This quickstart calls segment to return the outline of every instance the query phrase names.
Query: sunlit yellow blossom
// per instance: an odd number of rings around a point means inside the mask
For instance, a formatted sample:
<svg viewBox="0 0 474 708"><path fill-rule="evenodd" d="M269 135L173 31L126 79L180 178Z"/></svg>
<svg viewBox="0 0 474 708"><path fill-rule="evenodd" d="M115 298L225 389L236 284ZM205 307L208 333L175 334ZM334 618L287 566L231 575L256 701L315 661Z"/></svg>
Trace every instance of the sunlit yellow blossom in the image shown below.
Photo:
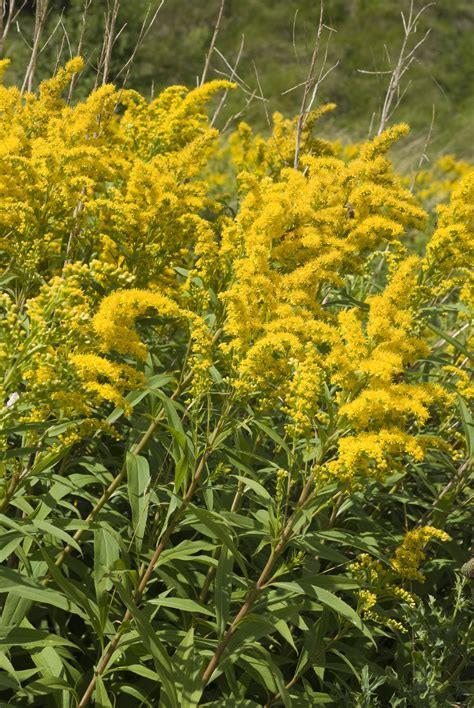
<svg viewBox="0 0 474 708"><path fill-rule="evenodd" d="M118 406L127 407L123 398L123 390L129 390L143 384L143 376L132 367L122 364L117 364L93 354L76 354L71 357L71 361L84 383L85 390L100 400L111 402Z"/></svg>
<svg viewBox="0 0 474 708"><path fill-rule="evenodd" d="M337 459L327 463L327 469L330 474L347 483L351 484L364 477L381 478L389 471L389 461L395 456L408 455L418 461L424 460L424 449L418 440L413 436L398 428L383 428L376 432L362 432L355 435L342 438L339 442Z"/></svg>
<svg viewBox="0 0 474 708"><path fill-rule="evenodd" d="M174 301L157 291L132 289L116 291L103 300L93 320L93 326L100 340L102 350L107 352L114 351L121 354L129 354L144 362L148 352L147 346L141 340L135 328L136 319L152 313L165 321L171 319L185 324L191 331L194 380L195 390L199 389L208 377L208 370L212 362L210 357L211 343L211 336L208 328L200 316L182 308Z"/></svg>
<svg viewBox="0 0 474 708"><path fill-rule="evenodd" d="M402 578L423 581L424 577L419 568L426 555L424 548L428 541L435 538L441 541L447 541L451 539L446 532L431 526L423 526L410 530L405 536L401 544L396 550L391 562L394 569L399 573Z"/></svg>
<svg viewBox="0 0 474 708"><path fill-rule="evenodd" d="M462 287L462 298L472 306L473 302L474 284L471 265L474 259L474 212L472 206L474 199L474 170L470 169L458 182L452 192L450 202L446 205L442 205L438 207L439 218L437 227L427 245L425 269L436 274L435 278L438 283L437 294L445 292L454 286Z"/></svg>

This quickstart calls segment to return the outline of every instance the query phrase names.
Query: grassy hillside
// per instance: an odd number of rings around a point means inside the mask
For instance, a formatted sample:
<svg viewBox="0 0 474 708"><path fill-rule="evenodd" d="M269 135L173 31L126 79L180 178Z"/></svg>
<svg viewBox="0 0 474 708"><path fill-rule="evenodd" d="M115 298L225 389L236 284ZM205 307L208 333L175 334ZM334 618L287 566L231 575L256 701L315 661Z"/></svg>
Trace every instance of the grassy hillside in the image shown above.
<svg viewBox="0 0 474 708"><path fill-rule="evenodd" d="M473 157L474 144L472 80L465 78L474 76L474 50L472 39L474 24L474 4L468 0L442 0L425 10L413 39L415 44L429 28L431 34L420 48L403 85L410 84L394 119L410 122L413 137L423 143L435 107L435 120L431 149L434 154L453 151L460 157ZM227 0L216 46L232 65L243 35L245 40L238 74L251 90L259 91L256 72L266 101L254 100L246 113L247 118L264 129L266 121L265 110L296 114L301 100L300 91L285 92L303 80L311 54L320 5L314 0ZM326 0L324 14L325 22L334 32L325 31L322 36L322 54L331 33L327 67L339 61L337 68L329 75L320 90L320 101L330 100L337 103L337 131L363 136L367 134L372 116L380 110L387 83L387 76L362 74L357 70L382 71L389 69L388 56L394 63L404 36L400 11L408 12L408 0ZM219 0L165 0L156 22L138 51L128 84L146 93L173 83L195 84L201 72L219 6ZM83 0L51 1L46 35L55 29L55 36L42 51L37 78L48 74L56 61L60 45L64 57L77 47ZM122 0L117 25L122 31L114 47L111 76L112 80L132 52L143 16L150 4L148 0ZM100 45L107 2L93 0L89 12L84 48L91 70L90 82L80 81L85 93L93 82L92 75ZM29 50L25 41L31 34L34 8L23 10L20 20L21 32L10 32L5 52L16 61L11 81L18 80L24 70ZM212 59L209 79L229 69L216 52ZM240 110L246 99L241 92L230 98L229 112ZM57 24L62 11L62 24ZM423 3L414 3L419 10Z"/></svg>

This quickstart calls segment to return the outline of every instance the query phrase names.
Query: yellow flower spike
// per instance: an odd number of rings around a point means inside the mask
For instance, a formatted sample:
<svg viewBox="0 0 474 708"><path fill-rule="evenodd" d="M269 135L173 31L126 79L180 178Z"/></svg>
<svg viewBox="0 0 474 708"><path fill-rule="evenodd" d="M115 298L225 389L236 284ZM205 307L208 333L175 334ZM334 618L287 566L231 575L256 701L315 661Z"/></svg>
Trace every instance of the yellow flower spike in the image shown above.
<svg viewBox="0 0 474 708"><path fill-rule="evenodd" d="M426 556L424 548L427 543L432 539L438 539L439 541L446 542L450 540L449 535L444 531L431 526L422 526L411 530L407 532L401 544L396 550L391 562L393 569L404 579L423 581L425 576L420 572L419 568Z"/></svg>
<svg viewBox="0 0 474 708"><path fill-rule="evenodd" d="M211 354L212 342L209 329L200 316L182 308L170 298L156 291L132 289L116 291L103 300L93 320L93 327L99 338L103 351L134 355L140 362L146 359L148 351L147 347L141 340L135 329L135 321L152 310L165 319L175 319L184 323L190 328L192 343L193 390L197 393L203 391L208 380L208 369L212 362Z"/></svg>
<svg viewBox="0 0 474 708"><path fill-rule="evenodd" d="M458 182L452 192L449 204L438 207L439 218L437 227L428 243L426 251L425 269L434 271L436 277L435 282L438 286L435 294L439 295L446 292L453 287L460 286L462 299L469 305L474 304L474 277L470 266L474 259L474 213L472 206L474 199L474 170L470 169Z"/></svg>
<svg viewBox="0 0 474 708"><path fill-rule="evenodd" d="M10 58L5 58L0 60L0 82L3 80L4 74L6 70L9 66L11 62Z"/></svg>
<svg viewBox="0 0 474 708"><path fill-rule="evenodd" d="M115 351L121 354L131 354L140 360L145 361L147 354L147 347L141 341L134 328L136 319L151 310L156 310L163 318L183 318L183 312L174 301L160 293L136 289L117 291L106 297L101 303L98 311L93 318L93 326L101 342L101 348L105 351Z"/></svg>
<svg viewBox="0 0 474 708"><path fill-rule="evenodd" d="M144 384L143 375L132 367L122 364L117 364L93 354L74 354L70 359L72 364L77 368L77 372L82 381L86 391L101 401L109 402L122 407L128 411L123 395L124 391Z"/></svg>
<svg viewBox="0 0 474 708"><path fill-rule="evenodd" d="M378 136L362 145L359 152L360 158L364 160L373 160L376 156L385 154L392 145L400 138L405 136L409 133L410 129L408 125L404 123L400 123L385 130Z"/></svg>
<svg viewBox="0 0 474 708"><path fill-rule="evenodd" d="M73 75L81 71L84 67L84 62L82 58L78 56L68 61L65 66L59 69L53 78L46 80L41 83L39 89L40 101L51 100L59 97L61 93L66 87Z"/></svg>
<svg viewBox="0 0 474 708"><path fill-rule="evenodd" d="M395 456L409 455L418 461L424 460L424 450L420 442L414 437L400 428L392 427L380 429L376 432L361 432L355 435L344 437L339 441L337 458L327 463L326 468L329 477L338 479L349 486L356 486L365 478L382 479L389 471L389 461Z"/></svg>

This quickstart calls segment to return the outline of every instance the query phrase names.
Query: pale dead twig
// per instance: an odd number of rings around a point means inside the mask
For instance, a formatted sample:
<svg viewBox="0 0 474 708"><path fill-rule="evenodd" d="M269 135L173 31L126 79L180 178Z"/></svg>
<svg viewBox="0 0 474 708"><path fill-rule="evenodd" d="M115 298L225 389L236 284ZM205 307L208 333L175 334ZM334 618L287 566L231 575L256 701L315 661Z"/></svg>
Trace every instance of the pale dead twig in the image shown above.
<svg viewBox="0 0 474 708"><path fill-rule="evenodd" d="M15 0L10 0L7 7L6 0L0 0L0 54L3 54L4 50L5 41L12 25L15 23L19 15L29 0L24 0L18 8Z"/></svg>
<svg viewBox="0 0 474 708"><path fill-rule="evenodd" d="M238 118L244 114L247 108L250 104L256 97L256 91L254 91L252 95L251 93L246 99L245 105L236 113L229 117L223 127L220 131L221 134L224 134L229 128Z"/></svg>
<svg viewBox="0 0 474 708"><path fill-rule="evenodd" d="M254 61L252 62L256 78L258 88L260 93L260 97L262 100L267 123L271 130L271 122L268 110L267 104L268 100L264 96L258 73L256 65Z"/></svg>
<svg viewBox="0 0 474 708"><path fill-rule="evenodd" d="M73 55L72 50L72 46L70 40L68 31L63 19L62 14L60 20L61 27L63 31L62 44L65 40L66 41L68 48L69 59L70 57L71 59Z"/></svg>
<svg viewBox="0 0 474 708"><path fill-rule="evenodd" d="M373 126L376 116L376 112L372 112L368 133L368 138L372 134L372 130Z"/></svg>
<svg viewBox="0 0 474 708"><path fill-rule="evenodd" d="M429 160L427 153L427 150L430 143L434 126L435 118L435 106L433 103L432 108L432 116L429 128L418 163L417 168L411 182L410 187L410 191L413 192L414 186L418 175L424 162Z"/></svg>
<svg viewBox="0 0 474 708"><path fill-rule="evenodd" d="M31 92L33 85L33 80L36 69L38 56L40 51L40 44L46 21L48 9L49 0L37 0L36 2L33 41L30 57L21 90L21 94L26 91Z"/></svg>
<svg viewBox="0 0 474 708"><path fill-rule="evenodd" d="M319 19L316 31L313 50L308 71L305 80L298 86L303 86L303 94L296 127L294 169L298 168L302 134L306 120L314 105L320 85L327 77L338 65L339 61L326 70L330 39L334 29L324 24L324 2L321 0ZM322 33L325 28L329 32L323 59L318 74L317 65L319 56Z"/></svg>
<svg viewBox="0 0 474 708"><path fill-rule="evenodd" d="M411 0L407 18L402 10L401 14L403 29L403 40L395 66L387 70L373 71L358 69L359 73L367 75L390 76L389 81L381 109L380 120L377 131L377 135L381 134L402 101L411 84L410 81L402 91L401 88L401 81L416 59L416 53L429 36L431 29L428 29L420 40L410 47L412 38L417 30L417 23L425 11L436 3L432 2L424 5L416 14L414 8L414 0ZM388 48L384 45L389 67L392 63Z"/></svg>
<svg viewBox="0 0 474 708"><path fill-rule="evenodd" d="M107 83L109 74L113 47L117 37L115 30L116 23L120 6L120 0L113 0L113 6L110 5L110 0L107 0L107 11L105 15L104 37L103 41L96 75L95 88L97 88L101 77L101 84L104 85Z"/></svg>
<svg viewBox="0 0 474 708"><path fill-rule="evenodd" d="M213 54L217 38L219 31L225 3L225 0L221 0L218 15L214 27L214 29L209 48L205 58L205 61L202 74L200 80L199 85L203 85L206 79L209 68L210 63L212 54Z"/></svg>
<svg viewBox="0 0 474 708"><path fill-rule="evenodd" d="M236 59L233 67L229 76L229 80L233 82L239 65L243 50L245 41L244 35L242 35L240 44ZM214 126L218 116L224 105L228 95L229 89L226 89L221 98L215 110L210 123L210 127Z"/></svg>
<svg viewBox="0 0 474 708"><path fill-rule="evenodd" d="M301 68L300 63L299 56L296 43L296 24L298 13L298 8L296 8L293 20L292 29L292 44L295 57L299 67Z"/></svg>
<svg viewBox="0 0 474 708"><path fill-rule="evenodd" d="M53 73L56 74L58 70L63 52L65 42L68 44L69 54L70 57L70 45L68 33L63 21L62 15L60 19L60 24L63 31L62 33L61 40L59 47L56 52L56 55L54 71Z"/></svg>
<svg viewBox="0 0 474 708"><path fill-rule="evenodd" d="M240 87L244 90L251 94L251 88L239 74L237 73L236 68L231 66L227 59L216 46L214 50L223 61L229 70L230 74L232 74L234 78L233 80L239 83ZM219 70L215 69L215 73L225 76L227 78L229 78L229 74Z"/></svg>
<svg viewBox="0 0 474 708"><path fill-rule="evenodd" d="M116 82L119 77L125 72L125 76L122 83L123 88L126 84L129 77L131 68L135 59L136 55L153 26L161 9L164 4L165 0L161 0L150 19L151 8L151 4L149 4L139 32L138 37L132 52L129 58L122 67L117 74L114 81Z"/></svg>
<svg viewBox="0 0 474 708"><path fill-rule="evenodd" d="M84 39L87 22L87 17L88 11L91 5L93 0L84 0L83 9L81 17L81 24L76 53L77 57L82 55ZM69 87L67 99L68 103L72 100L72 96L77 82L78 74L73 74Z"/></svg>
<svg viewBox="0 0 474 708"><path fill-rule="evenodd" d="M234 74L232 81L237 84L242 92L248 96L251 96L261 101L268 102L268 99L257 94L257 89L248 88L242 84L237 74ZM223 76L226 80L230 80L231 73L215 69L215 73L220 76Z"/></svg>
<svg viewBox="0 0 474 708"><path fill-rule="evenodd" d="M61 14L59 18L54 27L43 44L39 50L38 54L41 54L48 45L49 45L59 28L59 27L63 26L63 14L61 11Z"/></svg>
<svg viewBox="0 0 474 708"><path fill-rule="evenodd" d="M319 51L320 39L323 27L323 23L324 7L323 0L321 0L320 7L320 13L314 46L309 68L304 85L303 97L297 123L294 164L295 170L298 166L301 137L306 109L307 98L313 82L313 75Z"/></svg>

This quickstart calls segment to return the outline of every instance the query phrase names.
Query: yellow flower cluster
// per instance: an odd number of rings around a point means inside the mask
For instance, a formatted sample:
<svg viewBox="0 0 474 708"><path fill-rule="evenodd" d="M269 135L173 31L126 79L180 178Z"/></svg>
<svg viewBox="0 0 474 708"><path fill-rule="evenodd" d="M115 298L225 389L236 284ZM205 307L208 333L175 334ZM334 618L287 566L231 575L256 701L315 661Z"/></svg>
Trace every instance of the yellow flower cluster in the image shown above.
<svg viewBox="0 0 474 708"><path fill-rule="evenodd" d="M104 85L75 106L69 105L60 97L74 73L81 70L84 62L78 58L72 60L51 79L42 83L38 95L21 95L17 88L0 86L1 183L0 188L0 253L33 281L46 272L60 272L65 261L87 258L93 253L100 254L107 248L116 261L121 258L143 286L172 267L182 248L188 249L195 241L200 212L209 204L205 184L195 179L213 147L218 132L208 127L204 105L216 92L231 87L227 81L215 81L192 91L179 87L171 87L150 103L133 91L117 90L111 85Z"/></svg>
<svg viewBox="0 0 474 708"><path fill-rule="evenodd" d="M143 384L143 377L134 367L121 364L117 364L93 354L73 354L70 358L71 364L76 367L77 373L82 380L88 397L96 397L101 401L111 402L116 406L123 406L127 412L128 409L121 394L124 390L129 390Z"/></svg>
<svg viewBox="0 0 474 708"><path fill-rule="evenodd" d="M466 370L465 370L459 366L447 365L442 369L449 374L453 374L455 378L455 386L458 393L466 399L466 401L470 402L474 400L474 382Z"/></svg>
<svg viewBox="0 0 474 708"><path fill-rule="evenodd" d="M461 287L461 298L470 305L474 304L474 278L471 265L474 259L474 170L471 169L461 178L452 191L449 203L438 207L438 225L427 246L425 269L433 275L438 285L436 294L442 294L453 287Z"/></svg>
<svg viewBox="0 0 474 708"><path fill-rule="evenodd" d="M440 385L432 383L411 383L400 381L406 368L427 352L427 345L420 335L416 335L416 323L414 310L417 294L418 258L410 257L401 262L382 294L367 298L369 309L366 322L361 322L356 309L342 312L339 316L339 330L343 338L331 349L330 360L334 370L332 380L341 387L339 414L350 423L353 434L340 440L338 458L327 465L330 473L350 482L355 473L376 476L389 471L389 459L406 453L418 461L424 458L423 445L405 429L408 421L415 421L420 426L426 423L430 414L430 407L436 404L450 405L452 399Z"/></svg>
<svg viewBox="0 0 474 708"><path fill-rule="evenodd" d="M424 577L419 569L420 565L426 556L424 549L425 545L432 539L437 539L445 542L450 540L449 536L446 532L431 526L424 526L413 529L406 534L401 544L396 550L391 562L393 569L404 579L424 581Z"/></svg>
<svg viewBox="0 0 474 708"><path fill-rule="evenodd" d="M3 416L11 419L21 410L22 420L102 419L110 404L127 409L123 399L130 389L144 385L145 376L159 366L191 383L192 395L209 391L211 378L231 387L239 400L271 411L282 430L307 449L317 441L319 474L347 486L383 477L410 457L420 462L435 436L422 435L438 410L448 411L452 400L441 384L452 371L419 377L419 361L429 355L431 340L423 324L425 304L454 285L467 293L466 259L472 240L473 173L451 163L450 173L462 174L423 257L408 256L405 242L427 227L427 215L386 156L391 145L408 131L406 124L391 127L376 138L345 149L314 134L315 122L335 106L327 104L306 115L304 121L274 116L272 135L263 138L241 123L229 140L230 165L219 161L218 131L209 125L206 105L217 93L232 88L228 81L214 81L192 90L174 85L149 102L137 93L105 85L73 105L62 97L73 75L82 69L82 60L76 57L31 95L0 85L0 265L15 282L0 301L5 324L0 348ZM213 187L231 171L239 176L240 198L235 213L220 200ZM469 382L456 373L465 392Z"/></svg>
<svg viewBox="0 0 474 708"><path fill-rule="evenodd" d="M287 119L277 112L272 115L273 124L271 136L267 138L254 133L247 123L241 122L230 138L229 145L233 164L238 172L245 172L260 178L267 175L276 177L280 175L282 168L294 166L296 131L299 118ZM335 104L328 103L306 114L302 127L300 139L300 153L305 154L320 154L335 155L338 151L338 145L315 136L313 130L316 123L322 116L336 108Z"/></svg>
<svg viewBox="0 0 474 708"><path fill-rule="evenodd" d="M218 92L233 87L227 81L215 81L191 91L183 87L170 87L150 103L135 92L104 85L73 105L62 97L72 77L84 67L82 58L73 59L40 86L38 94L23 94L15 87L0 86L0 266L15 283L15 289L1 294L2 330L0 345L2 418L6 420L19 414L25 421L89 417L104 404L124 405L125 391L143 384L143 373L129 363L117 361L116 355L132 355L142 362L148 349L134 329L135 319L151 309L161 318L176 319L193 333L189 367L194 370L194 392L208 386L211 342L209 331L200 314L178 304L186 294L188 283L183 283L180 268L209 280L215 273L220 205L208 196L206 184L200 175L216 145L217 131L209 126L205 104ZM124 323L121 307L129 308L131 318ZM91 425L77 426L87 435ZM106 358L103 353L113 348L115 354ZM1 76L9 61L1 61ZM98 347L96 325L100 334Z"/></svg>
<svg viewBox="0 0 474 708"><path fill-rule="evenodd" d="M407 632L407 627L388 613L398 609L397 604L401 603L412 607L416 605L417 597L403 588L393 583L397 580L381 562L373 558L366 552L358 556L357 560L350 564L349 569L362 588L358 592L358 605L357 610L363 619L402 633ZM390 604L389 610L382 607L388 603Z"/></svg>
<svg viewBox="0 0 474 708"><path fill-rule="evenodd" d="M439 158L434 164L432 168L418 171L412 179L414 189L419 199L425 204L437 203L445 201L449 196L461 178L471 171L472 167L468 162L456 160L453 155L447 154Z"/></svg>
<svg viewBox="0 0 474 708"><path fill-rule="evenodd" d="M237 375L237 385L241 391L258 392L263 403L281 401L294 420L307 421L317 408L323 372L318 371L330 348L340 338L331 317L323 308L325 291L342 285L345 274L363 272L367 265L367 257L378 247L399 239L407 226L422 226L425 215L394 173L383 154L406 127L402 126L363 146L355 159L346 164L343 160L324 154L326 147L312 146L314 154L302 156L303 171L285 167L259 179L253 174L244 176L247 192L235 221L224 230L220 255L231 272L232 284L222 296L227 307L225 329L229 339L226 351L233 354ZM301 368L311 369L310 376L301 375ZM275 140L272 136L267 142L270 147Z"/></svg>
<svg viewBox="0 0 474 708"><path fill-rule="evenodd" d="M205 390L208 380L208 370L212 363L210 355L212 344L210 331L200 316L179 306L174 300L156 291L133 289L115 291L104 299L93 319L93 327L99 338L102 352L115 352L124 355L129 354L142 361L146 359L148 351L135 329L136 320L154 310L159 318L177 320L188 325L191 331L194 381L194 391Z"/></svg>
<svg viewBox="0 0 474 708"><path fill-rule="evenodd" d="M374 608L382 606L389 601L393 608L393 602L401 603L413 608L418 601L418 597L398 583L410 580L424 581L424 577L419 568L426 556L423 548L429 540L436 538L441 541L447 541L451 539L446 532L431 526L426 526L413 529L406 534L401 544L397 547L389 565L385 565L380 561L365 553L360 554L355 562L350 564L349 569L362 588L358 592L359 601L358 610L363 618L402 632L408 631L405 624L388 615L386 611L383 613Z"/></svg>

